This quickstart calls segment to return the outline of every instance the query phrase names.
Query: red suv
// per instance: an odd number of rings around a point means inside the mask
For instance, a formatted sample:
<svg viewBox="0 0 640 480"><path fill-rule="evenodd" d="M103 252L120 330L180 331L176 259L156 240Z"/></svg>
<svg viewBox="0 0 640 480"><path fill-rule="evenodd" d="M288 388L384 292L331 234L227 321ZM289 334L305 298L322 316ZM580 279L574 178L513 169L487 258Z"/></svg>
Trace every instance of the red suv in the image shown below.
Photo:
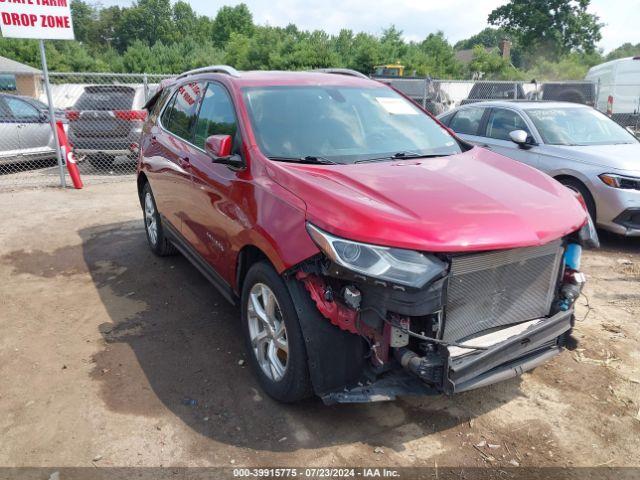
<svg viewBox="0 0 640 480"><path fill-rule="evenodd" d="M149 115L142 134L137 180L149 246L159 256L181 251L239 309L250 361L264 391L278 400L292 402L316 393L327 403L385 400L399 395L461 392L518 375L559 353L570 340L574 303L585 281L579 267L581 246L598 240L583 206L571 191L543 173L494 153L464 143L414 103L386 85L352 71L334 69L320 72L239 72L228 66L215 66L188 72L164 83L147 105Z"/></svg>

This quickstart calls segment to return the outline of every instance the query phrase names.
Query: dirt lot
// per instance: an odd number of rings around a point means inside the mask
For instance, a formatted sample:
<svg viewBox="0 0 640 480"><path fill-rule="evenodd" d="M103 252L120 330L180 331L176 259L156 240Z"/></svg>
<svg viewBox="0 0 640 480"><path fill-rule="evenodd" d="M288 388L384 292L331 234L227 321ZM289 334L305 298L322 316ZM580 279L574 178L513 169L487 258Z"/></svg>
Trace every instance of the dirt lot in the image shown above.
<svg viewBox="0 0 640 480"><path fill-rule="evenodd" d="M0 193L0 413L0 466L432 466L640 466L640 358L638 320L640 313L640 241L605 237L602 251L588 253L582 265L590 280L586 292L590 306L581 298L576 331L581 345L573 352L566 351L547 365L517 379L454 397L404 398L392 403L324 407L317 399L291 406L277 404L260 392L250 370L238 362L245 358L237 313L183 257L155 258L147 249L134 182L90 186L81 192L51 188Z"/></svg>

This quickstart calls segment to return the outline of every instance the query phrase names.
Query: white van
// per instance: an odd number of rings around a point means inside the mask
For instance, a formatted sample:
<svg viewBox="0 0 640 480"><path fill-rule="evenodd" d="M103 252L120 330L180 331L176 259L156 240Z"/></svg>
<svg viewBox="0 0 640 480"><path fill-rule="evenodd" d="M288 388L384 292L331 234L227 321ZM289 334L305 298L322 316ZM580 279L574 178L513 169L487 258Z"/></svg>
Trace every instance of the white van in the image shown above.
<svg viewBox="0 0 640 480"><path fill-rule="evenodd" d="M640 55L611 61L592 67L584 79L599 84L599 93L596 108L601 111L606 113L619 123L625 126L637 126L640 110Z"/></svg>

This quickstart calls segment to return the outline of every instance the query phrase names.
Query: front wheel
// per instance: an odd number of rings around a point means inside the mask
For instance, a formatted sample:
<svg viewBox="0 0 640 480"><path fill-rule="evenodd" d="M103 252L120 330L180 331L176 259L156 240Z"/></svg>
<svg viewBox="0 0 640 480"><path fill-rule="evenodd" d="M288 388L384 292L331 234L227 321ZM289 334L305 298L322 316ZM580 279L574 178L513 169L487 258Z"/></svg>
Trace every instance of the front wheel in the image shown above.
<svg viewBox="0 0 640 480"><path fill-rule="evenodd" d="M284 281L268 263L260 262L251 267L244 282L242 292L242 322L246 345L249 355L250 362L263 390L274 399L288 403L301 400L311 395L312 391L307 362L306 350L295 307Z"/></svg>

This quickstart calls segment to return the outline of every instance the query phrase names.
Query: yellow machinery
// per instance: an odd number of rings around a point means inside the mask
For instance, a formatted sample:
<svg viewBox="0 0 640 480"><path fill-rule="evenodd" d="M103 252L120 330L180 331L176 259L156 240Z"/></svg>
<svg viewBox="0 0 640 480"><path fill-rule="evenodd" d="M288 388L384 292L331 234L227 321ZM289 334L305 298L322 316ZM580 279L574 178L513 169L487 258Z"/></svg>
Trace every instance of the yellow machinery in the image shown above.
<svg viewBox="0 0 640 480"><path fill-rule="evenodd" d="M404 76L404 66L397 62L394 64L390 64L374 66L374 76L395 77L400 77Z"/></svg>

